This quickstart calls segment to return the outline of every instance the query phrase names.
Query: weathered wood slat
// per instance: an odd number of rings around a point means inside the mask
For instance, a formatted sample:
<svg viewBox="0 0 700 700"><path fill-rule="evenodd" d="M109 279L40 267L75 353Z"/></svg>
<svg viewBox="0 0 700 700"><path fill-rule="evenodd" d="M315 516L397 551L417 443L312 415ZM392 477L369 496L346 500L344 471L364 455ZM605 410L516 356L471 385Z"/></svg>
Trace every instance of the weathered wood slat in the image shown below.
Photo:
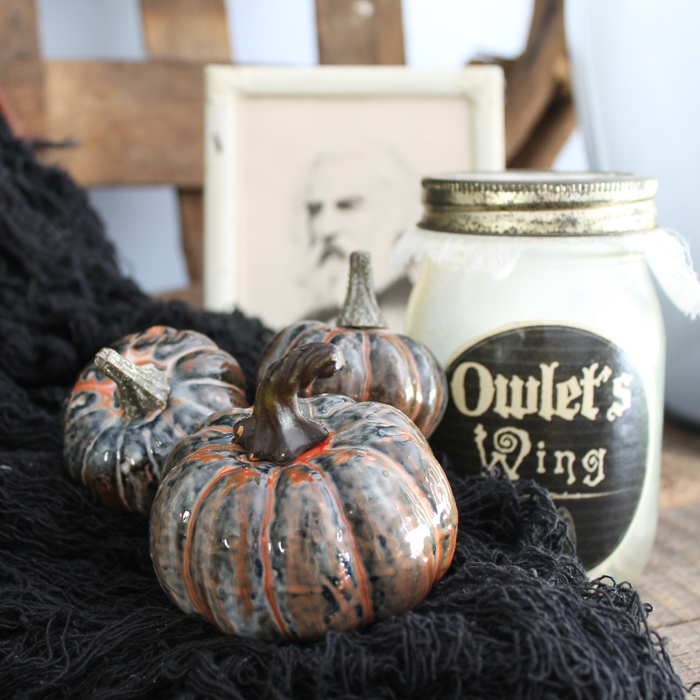
<svg viewBox="0 0 700 700"><path fill-rule="evenodd" d="M205 62L229 62L231 57L227 26L225 0L141 0L141 7L148 52L153 59L164 60L183 60ZM197 306L202 306L203 252L203 193L201 187L179 188L181 238L191 282L191 287L178 296Z"/></svg>
<svg viewBox="0 0 700 700"><path fill-rule="evenodd" d="M649 622L656 627L673 625L695 619L700 619L700 503L685 507L666 510L660 514L657 535L650 559L638 584L639 589L645 602L651 603L655 607Z"/></svg>
<svg viewBox="0 0 700 700"><path fill-rule="evenodd" d="M198 297L188 296L189 302L196 301L195 306L201 307L203 303L202 291L203 269L203 192L201 188L188 189L180 188L178 192L179 196L179 209L182 233L181 237L183 249L186 260L189 276L192 283L198 285Z"/></svg>
<svg viewBox="0 0 700 700"><path fill-rule="evenodd" d="M58 61L46 63L47 114L49 138L53 140L76 139L78 148L47 151L45 158L68 169L76 180L84 186L115 184L174 184L184 187L201 187L203 182L203 64L194 63L153 61L146 63L122 62Z"/></svg>
<svg viewBox="0 0 700 700"><path fill-rule="evenodd" d="M660 493L660 509L676 508L695 503L700 503L700 433L688 431L674 425L666 424L664 432L663 464L661 476Z"/></svg>
<svg viewBox="0 0 700 700"><path fill-rule="evenodd" d="M403 64L405 59L401 4L400 0L316 0L316 11L320 64Z"/></svg>
<svg viewBox="0 0 700 700"><path fill-rule="evenodd" d="M22 133L22 129L17 116L8 97L0 84L0 113L7 123L12 133L16 136L20 136Z"/></svg>
<svg viewBox="0 0 700 700"><path fill-rule="evenodd" d="M657 535L650 559L637 586L643 601L650 603L654 609L649 618L649 623L663 637L667 639L667 648L676 671L687 687L700 680L700 499L697 488L697 480L700 475L700 434L667 425L665 430L662 475L661 510ZM700 698L700 686L689 697ZM668 507L679 503L686 503L681 507Z"/></svg>
<svg viewBox="0 0 700 700"><path fill-rule="evenodd" d="M549 169L576 126L576 115L573 103L570 96L552 101L540 120L533 129L524 145L511 159L508 163L508 168L520 168Z"/></svg>
<svg viewBox="0 0 700 700"><path fill-rule="evenodd" d="M44 75L38 41L36 8L33 0L1 0L0 5L0 82L12 111L16 117L21 135L41 139L46 133L46 125L44 111Z"/></svg>
<svg viewBox="0 0 700 700"><path fill-rule="evenodd" d="M662 637L667 639L667 649L672 659L674 669L686 687L690 688L694 683L700 682L700 619L672 626L659 628L657 631ZM690 692L687 698L700 699L700 684Z"/></svg>
<svg viewBox="0 0 700 700"><path fill-rule="evenodd" d="M224 0L141 0L141 6L147 49L152 59L191 61L228 62L231 56L226 21L226 10Z"/></svg>
<svg viewBox="0 0 700 700"><path fill-rule="evenodd" d="M504 69L506 80L506 151L507 167L536 168L548 169L575 127L575 116L571 94L569 68L565 41L563 0L535 0L532 22L526 48L522 55L514 60L499 61Z"/></svg>

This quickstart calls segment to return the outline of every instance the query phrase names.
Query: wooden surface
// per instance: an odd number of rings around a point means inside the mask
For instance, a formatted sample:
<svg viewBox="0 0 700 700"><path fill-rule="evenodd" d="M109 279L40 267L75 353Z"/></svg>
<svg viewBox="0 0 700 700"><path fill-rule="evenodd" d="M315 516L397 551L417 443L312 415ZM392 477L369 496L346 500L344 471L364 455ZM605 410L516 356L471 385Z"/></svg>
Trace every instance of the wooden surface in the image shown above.
<svg viewBox="0 0 700 700"><path fill-rule="evenodd" d="M41 138L45 136L44 94L44 71L39 51L36 10L34 0L0 0L0 82L12 111L17 120L12 126L14 131L20 135Z"/></svg>
<svg viewBox="0 0 700 700"><path fill-rule="evenodd" d="M54 61L46 63L47 116L51 140L74 139L80 143L77 148L49 150L44 159L62 164L81 185L122 184L174 184L187 187L201 186L203 179L203 64L167 61L131 62Z"/></svg>
<svg viewBox="0 0 700 700"><path fill-rule="evenodd" d="M507 168L526 168L549 169L574 129L576 122L571 90L570 72L564 32L564 0L535 0L530 30L526 47L522 55L513 60L487 58L487 62L496 62L503 67L506 81L505 110L506 145Z"/></svg>
<svg viewBox="0 0 700 700"><path fill-rule="evenodd" d="M152 59L165 60L185 60L204 63L229 62L232 56L228 36L225 0L140 0L147 48ZM203 306L203 189L201 184L194 186L180 186L178 190L181 230L181 242L187 264L190 281L189 287L176 297L199 307ZM197 154L198 162L194 170L202 172L203 165L203 151ZM203 148L203 134L195 142Z"/></svg>
<svg viewBox="0 0 700 700"><path fill-rule="evenodd" d="M405 60L401 4L401 0L316 0L316 13L319 50L319 59L321 64L403 64Z"/></svg>
<svg viewBox="0 0 700 700"><path fill-rule="evenodd" d="M666 641L674 667L686 686L700 681L700 429L688 430L667 424L665 431L660 497L660 512L658 532L649 562L636 586L644 602L651 603L654 609L649 618L649 623ZM700 686L692 691L689 697L700 698Z"/></svg>
<svg viewBox="0 0 700 700"><path fill-rule="evenodd" d="M62 165L83 186L122 184L175 184L179 191L183 244L192 283L180 296L201 306L202 256L203 114L203 66L209 62L230 62L231 54L228 37L225 0L140 0L148 62L68 61L43 62L39 51L36 0L1 0L0 5L0 113L5 115L15 133L45 143L40 153L45 162ZM49 146L68 142L71 147L58 149Z"/></svg>
<svg viewBox="0 0 700 700"><path fill-rule="evenodd" d="M227 27L225 0L141 0L141 8L147 49L152 59L167 60L205 62L229 62L231 58Z"/></svg>

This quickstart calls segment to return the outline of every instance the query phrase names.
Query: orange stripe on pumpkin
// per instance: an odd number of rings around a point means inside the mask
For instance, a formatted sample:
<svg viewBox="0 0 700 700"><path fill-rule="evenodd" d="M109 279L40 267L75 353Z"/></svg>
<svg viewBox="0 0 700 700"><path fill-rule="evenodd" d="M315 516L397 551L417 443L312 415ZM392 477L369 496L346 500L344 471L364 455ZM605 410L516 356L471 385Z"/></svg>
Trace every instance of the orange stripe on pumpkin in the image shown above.
<svg viewBox="0 0 700 700"><path fill-rule="evenodd" d="M433 524L436 540L435 568L436 570L434 581L438 580L442 577L449 567L452 561L455 550L454 543L453 545L444 566L440 567L440 563L442 559L443 555L442 537L440 534L443 529ZM412 434L407 432L406 435L411 441L421 449L424 449L424 445ZM453 543L456 538L456 526L449 526L447 531L454 530ZM452 498L454 510L456 513L456 505L450 489L447 494ZM394 438L385 438L374 442L391 442ZM400 472L410 481L410 476L401 467ZM418 489L417 489L423 499L427 502L427 497ZM443 470L435 459L438 469ZM427 505L432 514L434 509ZM443 478L447 481L443 471ZM374 449L373 452L378 452Z"/></svg>
<svg viewBox="0 0 700 700"><path fill-rule="evenodd" d="M204 464L210 463L219 459L224 459L228 457L228 452L242 452L241 448L234 443L228 444L213 443L215 444L206 444L188 455L186 459L191 460L197 459ZM232 467L233 470L240 467Z"/></svg>
<svg viewBox="0 0 700 700"><path fill-rule="evenodd" d="M430 412L429 417L429 421L423 426L422 431L425 436L430 436L434 430L440 416L440 407L444 400L443 384L436 378L433 389L434 395L434 399L427 398L426 403L434 407ZM435 378L439 373L439 368L435 366L434 362L431 358L431 373Z"/></svg>
<svg viewBox="0 0 700 700"><path fill-rule="evenodd" d="M251 596L252 590L252 583L248 574L248 569L246 560L250 553L250 545L248 541L249 511L248 512L249 499L240 499L238 505L238 513L239 535L240 539L234 555L234 570L239 579L238 586L243 602L244 612L250 619L253 614L253 609ZM257 473L250 469L251 475Z"/></svg>
<svg viewBox="0 0 700 700"><path fill-rule="evenodd" d="M327 332L327 333L323 341L321 342L325 342L329 343L331 339L337 335L341 332L341 328L334 328Z"/></svg>
<svg viewBox="0 0 700 700"><path fill-rule="evenodd" d="M236 547L230 550L234 561L234 570L239 579L238 588L242 598L246 614L250 617L252 613L252 603L250 595L252 588L245 563L246 556L250 553L247 537L248 523L248 512L247 507L248 499L238 499L238 517L240 540ZM219 503L240 487L249 483L258 476L258 472L254 469L247 467L243 467L233 476L223 488L223 492L219 497ZM233 633L237 634L236 627L224 608L220 596L214 595L214 601L227 625Z"/></svg>
<svg viewBox="0 0 700 700"><path fill-rule="evenodd" d="M363 345L365 376L365 380L361 394L361 401L368 401L370 398L370 393L373 379L373 375L370 354L370 339L368 334L361 332L361 334Z"/></svg>
<svg viewBox="0 0 700 700"><path fill-rule="evenodd" d="M104 396L112 398L116 389L116 384L113 380L105 378L101 380L100 381L93 377L76 382L72 390L72 395L79 393L77 392L86 391L94 392Z"/></svg>
<svg viewBox="0 0 700 700"><path fill-rule="evenodd" d="M328 450L334 433L330 433L328 438L321 443L311 448L300 455L294 462L304 463L308 460L319 456Z"/></svg>
<svg viewBox="0 0 700 700"><path fill-rule="evenodd" d="M193 584L190 569L190 550L192 542L192 533L194 529L196 521L196 517L202 503L220 478L236 471L239 467L224 467L213 476L209 483L200 493L196 500L189 519L185 541L183 548L183 581L189 598L194 604L198 611L202 615L213 624L216 624L208 604L205 606L199 598ZM187 459L192 459L192 455Z"/></svg>
<svg viewBox="0 0 700 700"><path fill-rule="evenodd" d="M280 473L280 469L272 469L268 477L269 481L266 485L268 493L260 539L260 553L263 566L263 587L268 604L272 612L279 630L287 639L293 639L280 613L272 588L272 572L270 558L271 550L269 533L275 504L275 489Z"/></svg>
<svg viewBox="0 0 700 700"><path fill-rule="evenodd" d="M392 459L382 452L372 447L365 446L364 448L367 452L372 454L381 464L387 467L401 478L404 483L408 486L408 493L416 495L426 510L429 516L428 520L432 531L435 544L435 552L433 555L433 573L426 591L421 598L429 592L432 585L439 578L438 574L440 561L442 557L442 544L439 530L434 521L434 509L431 505L426 496L404 469Z"/></svg>
<svg viewBox="0 0 700 700"><path fill-rule="evenodd" d="M363 620L364 624L369 624L373 618L373 611L370 588L367 573L359 553L355 539L354 531L346 518L341 499L334 482L329 476L325 470L308 462L303 462L303 464L316 473L320 474L329 491L336 500L338 514L349 535L350 540L347 545L350 550L354 568L357 573L358 582L362 598L363 616Z"/></svg>
<svg viewBox="0 0 700 700"><path fill-rule="evenodd" d="M117 385L110 379L105 378L98 380L93 376L88 379L84 379L77 382L71 391L70 404L74 402L77 395L82 391L91 392L97 395L98 399L96 404L87 409L86 413L91 413L100 409L104 409L110 413L114 413L122 415L126 415L122 409L118 409L114 407L115 401L115 394L117 390Z"/></svg>
<svg viewBox="0 0 700 700"><path fill-rule="evenodd" d="M395 347L399 347L411 368L411 375L413 379L413 388L414 394L413 398L414 404L414 408L410 417L413 422L419 415L422 405L422 389L420 379L420 375L413 356L409 349L401 337L397 335L390 338L393 343L395 340Z"/></svg>

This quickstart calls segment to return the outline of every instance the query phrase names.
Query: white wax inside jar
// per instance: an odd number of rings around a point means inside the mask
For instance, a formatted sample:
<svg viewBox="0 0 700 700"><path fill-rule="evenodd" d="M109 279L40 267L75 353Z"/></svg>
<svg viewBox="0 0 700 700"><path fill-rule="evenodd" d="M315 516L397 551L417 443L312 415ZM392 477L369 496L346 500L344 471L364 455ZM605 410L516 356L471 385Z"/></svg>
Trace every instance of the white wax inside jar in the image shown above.
<svg viewBox="0 0 700 700"><path fill-rule="evenodd" d="M579 325L612 341L626 353L641 377L648 403L649 428L646 473L638 506L628 531L619 545L608 558L588 573L593 578L607 573L618 581L635 581L646 562L653 542L657 518L663 408L663 378L665 343L660 307L643 253L630 252L621 235L588 239L531 239L508 276L500 280L484 269L465 271L462 265L435 264L426 256L407 310L406 333L429 346L443 366L447 366L455 353L468 342L513 323Z"/></svg>

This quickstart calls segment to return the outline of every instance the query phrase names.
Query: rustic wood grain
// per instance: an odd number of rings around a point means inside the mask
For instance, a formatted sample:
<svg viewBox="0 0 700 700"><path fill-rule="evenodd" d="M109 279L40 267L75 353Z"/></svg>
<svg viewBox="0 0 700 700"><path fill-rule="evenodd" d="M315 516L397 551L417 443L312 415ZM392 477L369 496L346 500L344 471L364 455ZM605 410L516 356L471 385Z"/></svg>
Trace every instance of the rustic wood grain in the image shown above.
<svg viewBox="0 0 700 700"><path fill-rule="evenodd" d="M20 135L35 138L43 138L46 134L44 91L44 72L39 50L36 7L33 0L1 0L0 5L0 84L3 88L10 111L15 119L13 129Z"/></svg>
<svg viewBox="0 0 700 700"><path fill-rule="evenodd" d="M207 62L229 62L231 57L224 0L140 0L148 53L152 58L160 60L183 60ZM171 293L171 297L179 298L198 307L202 307L203 251L203 191L201 187L178 189L179 198L182 245L191 282L189 289ZM202 94L202 112L204 107Z"/></svg>
<svg viewBox="0 0 700 700"><path fill-rule="evenodd" d="M548 169L575 127L575 114L571 93L570 72L566 48L564 28L563 0L535 0L532 20L526 48L522 55L514 60L494 59L503 67L506 81L505 110L506 144L506 159L508 168L533 168Z"/></svg>
<svg viewBox="0 0 700 700"><path fill-rule="evenodd" d="M203 275L203 193L201 188L189 189L180 188L179 192L179 206L182 235L182 244L191 283L202 286ZM203 299L199 299L198 307L202 307Z"/></svg>
<svg viewBox="0 0 700 700"><path fill-rule="evenodd" d="M508 162L508 168L530 168L546 170L550 168L559 153L568 140L576 125L576 115L574 106L570 96L553 99L529 135L527 140L516 154Z"/></svg>
<svg viewBox="0 0 700 700"><path fill-rule="evenodd" d="M679 507L695 503L700 503L700 430L683 428L673 424L667 423L664 429L664 443L660 491L660 506L662 510Z"/></svg>
<svg viewBox="0 0 700 700"><path fill-rule="evenodd" d="M692 688L693 684L698 683L688 694L688 698L700 699L700 620L696 620L669 627L662 627L657 630L661 637L666 639L667 651L671 657L674 668L688 690Z"/></svg>
<svg viewBox="0 0 700 700"><path fill-rule="evenodd" d="M686 429L667 423L664 430L664 443L662 465L659 526L649 562L636 586L643 600L654 606L649 618L649 623L664 638L675 669L687 687L700 680L700 430ZM689 697L700 699L700 686L693 690Z"/></svg>
<svg viewBox="0 0 700 700"><path fill-rule="evenodd" d="M2 88L0 83L0 113L7 123L8 126L13 135L18 136L22 135L22 129L20 125L19 120L10 102L9 98Z"/></svg>
<svg viewBox="0 0 700 700"><path fill-rule="evenodd" d="M665 510L660 514L657 535L650 559L638 584L642 598L654 606L654 611L649 621L656 627L675 625L700 618L700 502L690 506Z"/></svg>
<svg viewBox="0 0 700 700"><path fill-rule="evenodd" d="M316 0L316 13L320 63L327 64L403 64L405 60L401 0Z"/></svg>
<svg viewBox="0 0 700 700"><path fill-rule="evenodd" d="M504 65L506 77L506 148L508 160L513 159L524 146L530 134L547 110L560 81L561 57L566 55L563 18L563 0L536 0L528 40L524 53L517 59Z"/></svg>
<svg viewBox="0 0 700 700"><path fill-rule="evenodd" d="M195 282L186 288L167 291L155 295L156 299L164 301L173 301L175 300L183 302L195 308L203 308L203 286L201 282Z"/></svg>
<svg viewBox="0 0 700 700"><path fill-rule="evenodd" d="M192 61L199 62L229 62L231 57L227 28L225 4L224 0L141 0L141 7L147 50L152 58L160 60Z"/></svg>
<svg viewBox="0 0 700 700"><path fill-rule="evenodd" d="M81 185L144 184L174 184L185 187L202 187L203 178L203 64L152 61L147 63L125 62L58 61L46 63L47 110L50 140L76 139L78 148L47 151L45 158L66 168Z"/></svg>

